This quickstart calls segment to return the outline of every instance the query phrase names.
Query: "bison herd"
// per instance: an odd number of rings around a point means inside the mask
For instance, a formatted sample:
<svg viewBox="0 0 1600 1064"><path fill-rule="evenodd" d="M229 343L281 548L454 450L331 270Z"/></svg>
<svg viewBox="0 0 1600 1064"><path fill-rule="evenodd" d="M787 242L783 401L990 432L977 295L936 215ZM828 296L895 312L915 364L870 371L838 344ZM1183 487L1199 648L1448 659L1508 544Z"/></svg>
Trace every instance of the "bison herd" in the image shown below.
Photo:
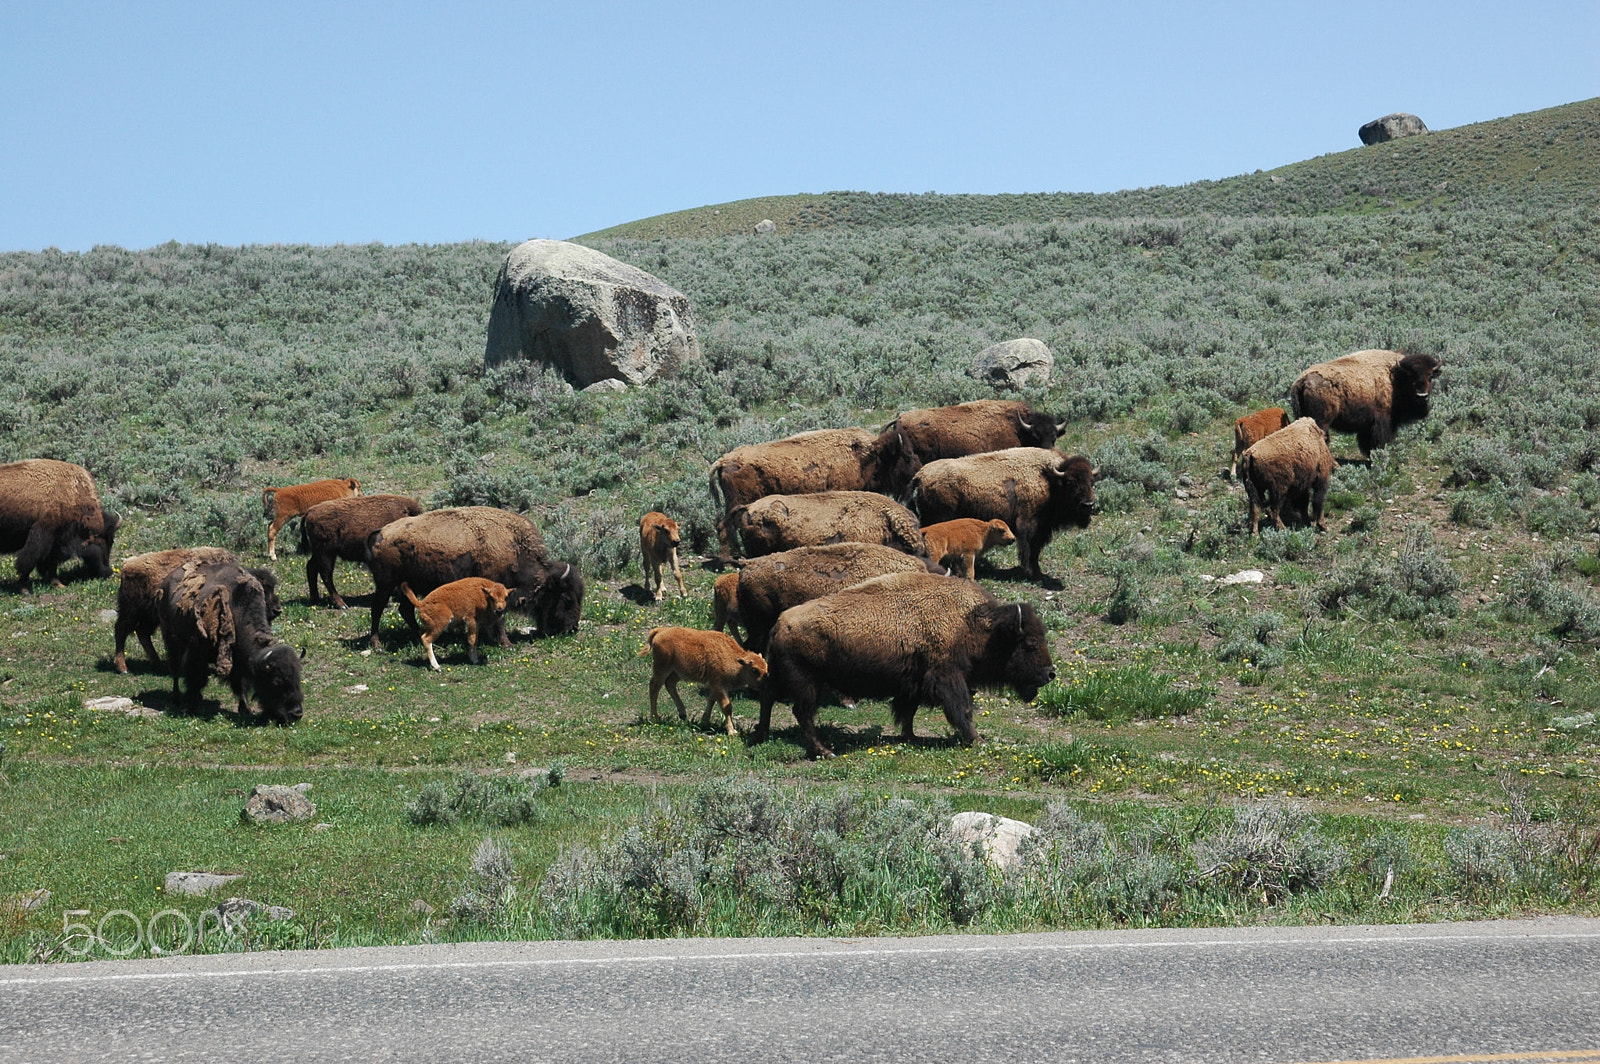
<svg viewBox="0 0 1600 1064"><path fill-rule="evenodd" d="M937 706L963 742L974 741L973 692L1009 686L1026 701L1055 676L1046 631L1030 604L1001 602L973 579L979 553L1015 542L1023 575L1046 581L1039 558L1057 530L1090 525L1096 473L1087 459L1054 448L1065 425L1019 401L984 400L902 413L877 434L861 428L826 429L733 450L710 465L721 564L737 567L714 581L713 630L652 628L642 655L652 656L651 716L663 685L686 715L675 686L681 678L702 684L734 735L730 691L752 689L761 702L754 742L766 739L774 702L789 703L811 756L832 756L815 728L818 707L826 697L887 699L902 737L909 738L918 706ZM346 607L332 580L338 559L365 564L372 574L371 641L391 598L436 669L433 644L454 621L465 626L472 661L480 635L509 646L502 619L506 608L526 612L542 636L569 634L578 628L585 588L576 564L552 559L536 526L521 515L486 506L427 510L406 495L364 495L351 477L265 489L269 557L286 522L300 517L309 602ZM122 562L113 665L126 673L125 644L132 634L154 662L153 632L162 632L175 703L193 711L211 674L228 682L244 715L252 695L268 718L288 725L302 717L301 653L273 636L272 622L280 610L276 576L215 547L158 550ZM1323 531L1323 507L1334 465L1329 432L1354 432L1364 456L1393 440L1397 428L1425 417L1441 361L1427 355L1366 350L1307 368L1290 387L1291 413L1275 406L1237 419L1233 471L1249 498L1253 534L1264 512L1282 529L1284 510ZM59 564L77 556L90 576L107 577L118 517L102 507L88 471L64 461L33 459L0 465L0 551L14 553L22 589L33 573L56 583ZM678 524L654 510L640 520L641 565L659 603L669 568L683 597Z"/></svg>

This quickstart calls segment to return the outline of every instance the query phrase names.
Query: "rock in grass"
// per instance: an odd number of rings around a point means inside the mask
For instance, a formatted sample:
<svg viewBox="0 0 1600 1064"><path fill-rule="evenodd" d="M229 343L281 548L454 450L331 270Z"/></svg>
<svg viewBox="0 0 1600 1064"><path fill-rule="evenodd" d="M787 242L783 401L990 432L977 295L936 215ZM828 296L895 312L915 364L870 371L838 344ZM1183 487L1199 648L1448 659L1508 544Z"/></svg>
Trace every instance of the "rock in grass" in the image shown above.
<svg viewBox="0 0 1600 1064"><path fill-rule="evenodd" d="M988 347L975 356L969 367L969 375L992 384L1015 388L1036 384L1041 385L1049 383L1053 372L1053 354L1041 340L1024 338L1005 341Z"/></svg>
<svg viewBox="0 0 1600 1064"><path fill-rule="evenodd" d="M29 913L39 909L52 897L52 891L41 888L12 895L0 900L0 915Z"/></svg>
<svg viewBox="0 0 1600 1064"><path fill-rule="evenodd" d="M271 906L249 898L229 897L211 910L225 931L231 934L238 934L244 930L247 923L259 919L271 921L292 919L297 915L294 910L279 906Z"/></svg>
<svg viewBox="0 0 1600 1064"><path fill-rule="evenodd" d="M239 874L229 874L199 871L195 872L174 871L166 876L164 884L165 891L169 894L199 896L212 892L229 883L243 877Z"/></svg>
<svg viewBox="0 0 1600 1064"><path fill-rule="evenodd" d="M689 298L645 271L578 244L552 240L530 240L511 250L500 271L488 328L485 361L490 368L510 359L523 358L551 365L580 389L608 379L639 386L700 355Z"/></svg>
<svg viewBox="0 0 1600 1064"><path fill-rule="evenodd" d="M281 824L306 820L315 815L317 807L304 795L310 785L300 784L293 787L278 785L257 785L253 789L240 816L249 823L262 823Z"/></svg>
<svg viewBox="0 0 1600 1064"><path fill-rule="evenodd" d="M766 235L775 232L776 228L776 223L769 219L764 219L755 224L752 231L757 235Z"/></svg>
<svg viewBox="0 0 1600 1064"><path fill-rule="evenodd" d="M1394 113L1366 123L1360 127L1358 133L1363 145L1371 145L1403 137L1427 133L1428 129L1420 118L1408 113Z"/></svg>
<svg viewBox="0 0 1600 1064"><path fill-rule="evenodd" d="M962 812L952 816L951 825L957 836L967 845L977 843L981 845L986 859L995 867L1002 871L1011 871L1020 867L1021 860L1019 851L1022 841L1034 833L1034 828L1025 822L980 812Z"/></svg>

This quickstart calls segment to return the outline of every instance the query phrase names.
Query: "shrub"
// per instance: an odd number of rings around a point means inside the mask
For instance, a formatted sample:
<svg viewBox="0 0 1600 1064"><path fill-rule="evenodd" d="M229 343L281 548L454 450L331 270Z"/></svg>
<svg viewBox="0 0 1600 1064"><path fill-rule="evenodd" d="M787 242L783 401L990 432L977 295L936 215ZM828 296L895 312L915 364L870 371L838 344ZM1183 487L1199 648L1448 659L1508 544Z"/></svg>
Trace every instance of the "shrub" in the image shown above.
<svg viewBox="0 0 1600 1064"><path fill-rule="evenodd" d="M1215 654L1220 662L1237 662L1261 670L1281 666L1286 652L1277 644L1278 634L1285 625L1284 617L1273 611L1260 611L1249 616L1234 626Z"/></svg>
<svg viewBox="0 0 1600 1064"><path fill-rule="evenodd" d="M483 924L507 913L516 893L514 867L509 854L491 838L484 838L475 850L470 862L469 876L461 891L449 904L448 911L453 920Z"/></svg>
<svg viewBox="0 0 1600 1064"><path fill-rule="evenodd" d="M1266 562L1298 561L1310 556L1315 551L1318 541L1317 535L1313 529L1279 530L1270 526L1262 529L1256 543L1256 555Z"/></svg>
<svg viewBox="0 0 1600 1064"><path fill-rule="evenodd" d="M1051 716L1081 715L1098 720L1144 719L1193 713L1208 703L1208 693L1202 688L1179 687L1170 678L1156 674L1139 665L1121 668L1098 668L1074 669L1066 680L1057 679L1041 690L1036 703L1042 712Z"/></svg>
<svg viewBox="0 0 1600 1064"><path fill-rule="evenodd" d="M1236 806L1232 823L1216 834L1195 842L1194 853L1200 879L1218 883L1237 896L1249 897L1260 896L1267 904L1321 886L1346 867L1348 856L1343 848L1326 840L1312 822L1308 813L1298 806L1263 802Z"/></svg>
<svg viewBox="0 0 1600 1064"><path fill-rule="evenodd" d="M1485 529L1493 525L1495 510L1491 497L1474 490L1466 490L1452 494L1449 498L1450 507L1449 516L1452 522L1467 527Z"/></svg>
<svg viewBox="0 0 1600 1064"><path fill-rule="evenodd" d="M1397 559L1392 565L1385 565L1369 554L1364 553L1349 561L1338 564L1313 590L1313 599L1323 609L1333 614L1355 605L1370 605L1384 615L1400 620L1418 620L1437 615L1453 616L1460 608L1454 597L1460 586L1460 579L1442 554L1432 546L1432 530L1420 521L1407 526Z"/></svg>
<svg viewBox="0 0 1600 1064"><path fill-rule="evenodd" d="M1516 878L1515 842L1507 833L1483 826L1476 826L1453 832L1446 838L1444 848L1447 864L1458 888L1467 897L1475 899L1495 896Z"/></svg>
<svg viewBox="0 0 1600 1064"><path fill-rule="evenodd" d="M565 769L558 762L538 778L494 776L463 772L450 784L437 781L427 784L405 810L406 819L415 826L450 826L462 821L487 823L499 826L511 826L535 820L541 815L537 797L542 790L559 786Z"/></svg>

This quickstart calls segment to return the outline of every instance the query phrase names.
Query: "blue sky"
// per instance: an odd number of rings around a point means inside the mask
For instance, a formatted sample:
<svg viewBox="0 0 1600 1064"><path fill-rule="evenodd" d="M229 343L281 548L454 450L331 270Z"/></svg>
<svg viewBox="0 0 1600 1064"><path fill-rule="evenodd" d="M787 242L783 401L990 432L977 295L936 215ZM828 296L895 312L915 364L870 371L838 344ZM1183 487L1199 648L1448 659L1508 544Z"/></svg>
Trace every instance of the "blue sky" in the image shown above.
<svg viewBox="0 0 1600 1064"><path fill-rule="evenodd" d="M91 3L2 0L0 21L0 250L85 249L97 244L416 242L570 236L668 211L763 195L838 190L972 192L1102 191L1222 177L1355 147L1360 123L1396 110L1415 112L1436 130L1600 95L1600 3L1055 3L554 4L294 3Z"/></svg>

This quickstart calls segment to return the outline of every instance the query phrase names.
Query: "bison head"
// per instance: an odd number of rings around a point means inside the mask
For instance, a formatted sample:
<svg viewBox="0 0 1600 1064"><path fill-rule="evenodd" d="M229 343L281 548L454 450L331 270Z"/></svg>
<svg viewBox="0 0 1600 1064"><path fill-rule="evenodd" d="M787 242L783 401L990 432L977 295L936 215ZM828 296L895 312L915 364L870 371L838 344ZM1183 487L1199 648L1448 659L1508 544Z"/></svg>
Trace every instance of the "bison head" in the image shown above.
<svg viewBox="0 0 1600 1064"><path fill-rule="evenodd" d="M1018 411L1015 416L1019 446L1046 448L1052 448L1057 437L1065 430L1066 421L1058 422L1050 415L1029 409L1025 412Z"/></svg>
<svg viewBox="0 0 1600 1064"><path fill-rule="evenodd" d="M526 610L533 618L542 636L568 635L576 631L580 622L584 590L584 583L576 566L569 563L555 563L544 572L542 580L531 585L519 579L519 588L508 596L508 606Z"/></svg>
<svg viewBox="0 0 1600 1064"><path fill-rule="evenodd" d="M117 513L101 508L101 527L99 531L88 530L73 550L81 559L86 569L94 578L105 578L112 575L110 560L114 544L115 534L120 525L120 517Z"/></svg>
<svg viewBox="0 0 1600 1064"><path fill-rule="evenodd" d="M287 725L297 722L303 715L302 672L301 657L287 643L273 643L251 660L249 678L265 715L280 724Z"/></svg>
<svg viewBox="0 0 1600 1064"><path fill-rule="evenodd" d="M1032 606L1024 603L1014 604L993 603L979 608L988 624L988 644L983 653L981 663L987 676L974 677L981 682L1010 685L1024 701L1031 701L1042 687L1055 677L1045 626Z"/></svg>
<svg viewBox="0 0 1600 1064"><path fill-rule="evenodd" d="M880 435L876 442L870 468L863 468L863 480L868 490L875 490L903 502L908 497L913 479L920 470L923 464L906 435L893 424Z"/></svg>
<svg viewBox="0 0 1600 1064"><path fill-rule="evenodd" d="M1392 401L1391 422L1397 426L1420 420L1428 416L1433 384L1442 367L1442 361L1433 355L1412 354L1403 357L1392 370Z"/></svg>
<svg viewBox="0 0 1600 1064"><path fill-rule="evenodd" d="M1064 457L1043 471L1050 484L1050 527L1076 526L1082 529L1089 526L1094 504L1093 486L1096 474L1087 459L1081 456Z"/></svg>

